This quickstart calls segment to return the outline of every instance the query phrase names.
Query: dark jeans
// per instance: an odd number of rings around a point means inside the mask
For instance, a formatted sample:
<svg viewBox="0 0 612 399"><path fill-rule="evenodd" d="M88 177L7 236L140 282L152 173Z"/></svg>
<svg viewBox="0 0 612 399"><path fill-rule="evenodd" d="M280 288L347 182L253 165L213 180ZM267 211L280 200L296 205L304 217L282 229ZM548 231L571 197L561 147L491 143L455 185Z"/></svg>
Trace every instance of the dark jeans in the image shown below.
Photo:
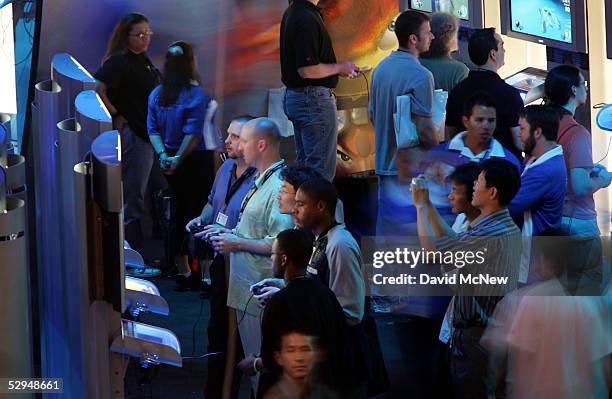
<svg viewBox="0 0 612 399"><path fill-rule="evenodd" d="M210 267L211 288L210 305L210 317L208 325L208 353L219 352L223 352L223 354L208 357L207 376L205 388L205 397L212 399L221 398L226 364L226 355L228 343L228 317L226 277L224 255L218 255L214 259ZM241 376L237 367L234 372L234 378L232 386L232 397L236 398L238 393ZM244 358L242 351L239 337L237 337L237 359Z"/></svg>
<svg viewBox="0 0 612 399"><path fill-rule="evenodd" d="M458 399L486 399L493 396L495 391L495 379L489 366L489 357L488 352L484 347L480 345L480 340L484 331L484 327L474 327L470 328L455 328L449 344L449 360L454 397Z"/></svg>
<svg viewBox="0 0 612 399"><path fill-rule="evenodd" d="M144 211L146 189L148 184L152 169L156 160L155 152L150 142L139 137L134 133L130 127L126 125L120 133L121 138L122 160L122 174L124 209L125 238L133 249L142 253L142 249L143 233L141 223L141 218Z"/></svg>
<svg viewBox="0 0 612 399"><path fill-rule="evenodd" d="M319 172L327 179L331 181L335 175L336 167L337 140L336 111L336 99L330 88L317 86L310 86L299 90L287 89L284 98L284 111L288 118L293 123L296 152L296 164L303 166L310 166Z"/></svg>
<svg viewBox="0 0 612 399"><path fill-rule="evenodd" d="M214 152L210 151L194 151L185 158L183 162L172 175L165 175L169 185L173 199L174 216L171 221L170 232L172 236L173 248L173 252L175 256L185 255L188 254L188 243L186 239L188 234L185 228L186 224L192 219L200 215L202 209L207 201L207 197L211 189L214 178L214 165L213 156Z"/></svg>

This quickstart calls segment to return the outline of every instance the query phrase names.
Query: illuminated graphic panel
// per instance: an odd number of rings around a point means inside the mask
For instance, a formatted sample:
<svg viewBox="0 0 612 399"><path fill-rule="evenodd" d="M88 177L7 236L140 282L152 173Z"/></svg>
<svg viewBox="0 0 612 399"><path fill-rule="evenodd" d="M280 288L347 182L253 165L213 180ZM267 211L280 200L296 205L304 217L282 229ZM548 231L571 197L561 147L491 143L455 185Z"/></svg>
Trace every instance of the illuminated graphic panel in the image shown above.
<svg viewBox="0 0 612 399"><path fill-rule="evenodd" d="M511 15L511 28L514 32L546 38L571 44L573 43L572 30L572 9L570 0L512 0L510 5Z"/></svg>

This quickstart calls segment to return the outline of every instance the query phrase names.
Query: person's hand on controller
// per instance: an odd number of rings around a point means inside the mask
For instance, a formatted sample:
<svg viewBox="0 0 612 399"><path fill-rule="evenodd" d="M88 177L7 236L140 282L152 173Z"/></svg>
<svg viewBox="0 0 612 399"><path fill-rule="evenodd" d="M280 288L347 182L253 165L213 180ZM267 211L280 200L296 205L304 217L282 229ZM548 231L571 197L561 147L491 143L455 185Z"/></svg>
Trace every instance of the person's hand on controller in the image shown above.
<svg viewBox="0 0 612 399"><path fill-rule="evenodd" d="M201 226L202 228L206 226L201 225L203 224L202 223L201 219L199 216L189 221L185 227L186 231L190 233L194 233L193 229Z"/></svg>
<svg viewBox="0 0 612 399"><path fill-rule="evenodd" d="M264 308L269 300L280 290L280 288L271 286L265 286L261 288L254 291L254 298L257 299L259 308Z"/></svg>
<svg viewBox="0 0 612 399"><path fill-rule="evenodd" d="M216 224L205 225L202 230L194 235L194 237L209 241L212 237L218 235L222 233L231 233L231 230L220 226Z"/></svg>
<svg viewBox="0 0 612 399"><path fill-rule="evenodd" d="M357 76L358 74L359 69L356 65L349 61L342 61L338 63L339 69L339 75L345 77L349 78L353 78Z"/></svg>

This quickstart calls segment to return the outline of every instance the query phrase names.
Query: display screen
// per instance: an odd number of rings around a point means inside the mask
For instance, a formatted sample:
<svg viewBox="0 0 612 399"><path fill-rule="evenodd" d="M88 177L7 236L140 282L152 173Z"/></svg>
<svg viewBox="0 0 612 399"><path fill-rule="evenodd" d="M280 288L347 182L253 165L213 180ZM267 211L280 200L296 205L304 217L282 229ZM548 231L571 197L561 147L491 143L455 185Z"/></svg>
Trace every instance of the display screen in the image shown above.
<svg viewBox="0 0 612 399"><path fill-rule="evenodd" d="M469 20L469 0L410 0L410 8L416 10L427 12L445 12L450 13L461 19L465 20Z"/></svg>
<svg viewBox="0 0 612 399"><path fill-rule="evenodd" d="M571 0L511 0L510 4L511 26L511 30L515 32L568 43L573 43L572 32L572 17Z"/></svg>

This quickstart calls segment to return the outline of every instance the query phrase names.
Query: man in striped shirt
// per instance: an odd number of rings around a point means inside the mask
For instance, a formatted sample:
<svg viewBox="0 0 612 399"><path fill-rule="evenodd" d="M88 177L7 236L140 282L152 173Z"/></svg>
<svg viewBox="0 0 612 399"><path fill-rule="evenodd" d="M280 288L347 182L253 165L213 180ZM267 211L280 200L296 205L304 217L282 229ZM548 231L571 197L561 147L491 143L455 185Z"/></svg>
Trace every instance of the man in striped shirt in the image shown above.
<svg viewBox="0 0 612 399"><path fill-rule="evenodd" d="M486 326L490 322L496 305L504 294L516 288L521 250L520 231L513 221L508 211L507 206L520 188L520 175L517 167L506 160L490 159L480 163L481 172L474 184L472 205L480 210L480 215L469 226L466 232L455 233L442 218L430 201L425 179L421 177L414 180L411 186L413 200L417 210L417 221L419 237L424 248L428 250L463 252L485 250L484 262L480 264L472 264L465 267L453 267L459 276L488 274L508 278L507 282L502 287L492 284L454 284L451 288L455 289L452 317L453 333L449 342L450 362L453 390L458 398L485 398L492 393L494 374L488 366L489 361L487 352L479 342Z"/></svg>

